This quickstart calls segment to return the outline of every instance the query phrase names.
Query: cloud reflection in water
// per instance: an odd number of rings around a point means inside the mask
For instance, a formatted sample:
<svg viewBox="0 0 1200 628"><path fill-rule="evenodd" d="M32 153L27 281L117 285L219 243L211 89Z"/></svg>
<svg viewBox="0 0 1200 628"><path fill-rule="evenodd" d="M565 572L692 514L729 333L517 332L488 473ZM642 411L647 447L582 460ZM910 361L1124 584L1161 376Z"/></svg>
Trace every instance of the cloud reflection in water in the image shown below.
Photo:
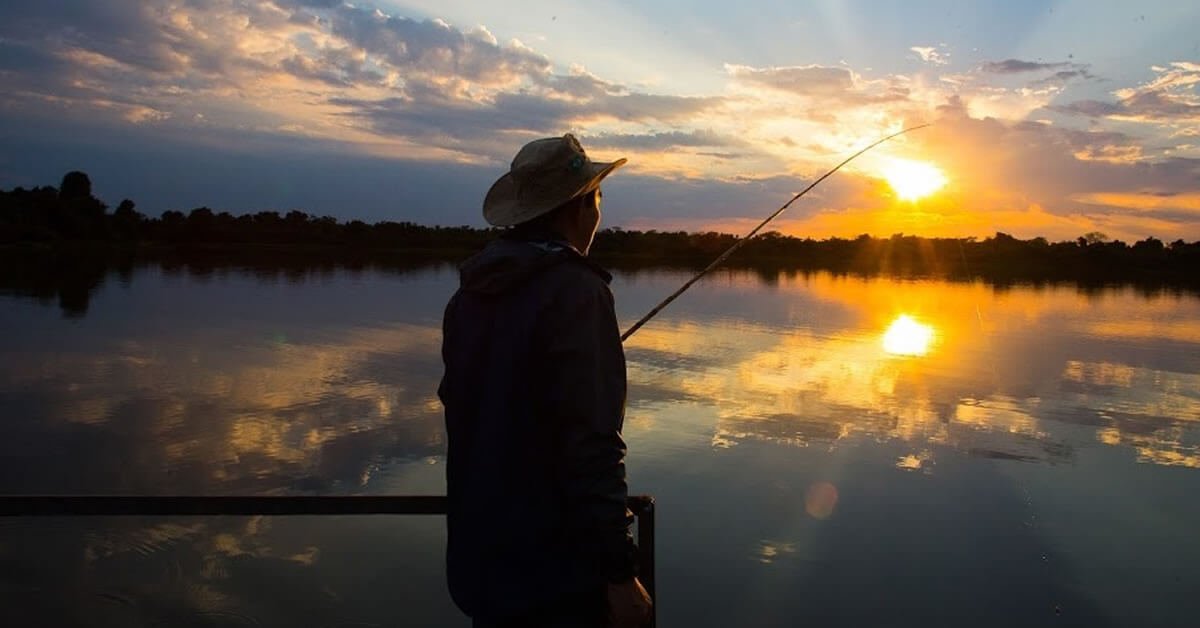
<svg viewBox="0 0 1200 628"><path fill-rule="evenodd" d="M665 317L637 334L629 342L631 401L636 410L649 413L670 403L710 407L717 417L711 444L725 448L752 438L801 446L893 439L913 442L913 452L930 452L929 445L948 446L973 456L1016 461L1070 462L1077 447L1101 443L1133 447L1140 462L1192 466L1198 461L1194 425L1200 415L1200 345L1180 331L1200 324L1200 303L1170 294L1151 299L1127 289L1088 294L1066 287L994 289L984 285L846 278L821 274L780 280L773 298L788 314L733 318L693 311ZM1069 429L1080 424L1103 430L1096 439L1081 440ZM898 466L929 470L935 453L923 453L921 462ZM796 314L809 308L834 315L805 318ZM1147 334L1158 325L1170 331L1158 339Z"/></svg>
<svg viewBox="0 0 1200 628"><path fill-rule="evenodd" d="M355 328L303 343L258 342L245 337L245 330L194 333L183 342L166 339L123 342L112 355L72 352L31 354L0 364L6 405L18 403L29 410L13 428L25 432L38 446L23 449L11 438L0 466L11 470L1 488L11 491L146 492L270 492L289 486L294 490L359 491L375 466L442 453L441 409L435 396L438 375L440 332L435 327L400 324L368 328ZM74 453L69 468L61 468L52 461L64 448Z"/></svg>

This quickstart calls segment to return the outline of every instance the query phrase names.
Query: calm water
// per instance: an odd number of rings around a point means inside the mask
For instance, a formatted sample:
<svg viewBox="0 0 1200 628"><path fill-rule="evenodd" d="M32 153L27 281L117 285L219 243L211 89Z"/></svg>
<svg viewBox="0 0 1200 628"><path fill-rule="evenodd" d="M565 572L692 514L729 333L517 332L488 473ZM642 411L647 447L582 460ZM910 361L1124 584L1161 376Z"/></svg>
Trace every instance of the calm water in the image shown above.
<svg viewBox="0 0 1200 628"><path fill-rule="evenodd" d="M800 626L817 622L852 626L1194 626L1200 610L1200 298L1187 295L1026 287L805 275L767 280L748 273L726 273L700 284L627 343L631 387L626 431L632 491L658 497L659 618L662 626ZM230 272L190 275L149 267L109 277L93 292L85 312L20 296L0 296L0 493L442 494L444 438L436 389L441 310L457 279L448 266L407 273L331 271L284 276ZM466 626L443 589L443 521L437 517L229 518L0 519L0 625L195 626ZM685 279L674 271L618 275L613 286L625 325Z"/></svg>

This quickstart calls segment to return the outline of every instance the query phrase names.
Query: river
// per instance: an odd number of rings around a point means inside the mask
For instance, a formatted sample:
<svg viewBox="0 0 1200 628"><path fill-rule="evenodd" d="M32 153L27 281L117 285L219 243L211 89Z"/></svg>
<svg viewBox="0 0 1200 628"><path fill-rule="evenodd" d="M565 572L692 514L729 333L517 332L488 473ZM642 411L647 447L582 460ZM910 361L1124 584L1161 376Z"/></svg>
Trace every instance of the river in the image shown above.
<svg viewBox="0 0 1200 628"><path fill-rule="evenodd" d="M630 387L625 431L631 491L656 497L659 626L1064 626L1191 626L1200 611L1200 298L1191 293L1118 287L1036 286L727 271L697 285L626 344ZM86 307L9 291L0 297L4 342L0 366L0 493L279 494L443 494L444 431L437 397L441 310L457 283L452 266L427 266L405 271L334 268L277 272L145 266L106 275L86 288ZM444 521L439 517L0 518L0 622L5 625L172 626L467 626L444 590ZM624 327L687 278L676 270L618 272L612 286Z"/></svg>

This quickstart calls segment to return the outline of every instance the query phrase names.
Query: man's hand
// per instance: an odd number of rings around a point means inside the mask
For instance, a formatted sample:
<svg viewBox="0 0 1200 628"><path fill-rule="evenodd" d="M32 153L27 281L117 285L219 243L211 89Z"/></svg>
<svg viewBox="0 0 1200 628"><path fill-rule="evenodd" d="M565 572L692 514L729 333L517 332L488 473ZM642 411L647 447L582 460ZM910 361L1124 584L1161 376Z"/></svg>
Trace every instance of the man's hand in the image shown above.
<svg viewBox="0 0 1200 628"><path fill-rule="evenodd" d="M625 582L608 585L608 598L613 628L638 628L646 623L650 617L653 603L648 593L637 578L633 578Z"/></svg>

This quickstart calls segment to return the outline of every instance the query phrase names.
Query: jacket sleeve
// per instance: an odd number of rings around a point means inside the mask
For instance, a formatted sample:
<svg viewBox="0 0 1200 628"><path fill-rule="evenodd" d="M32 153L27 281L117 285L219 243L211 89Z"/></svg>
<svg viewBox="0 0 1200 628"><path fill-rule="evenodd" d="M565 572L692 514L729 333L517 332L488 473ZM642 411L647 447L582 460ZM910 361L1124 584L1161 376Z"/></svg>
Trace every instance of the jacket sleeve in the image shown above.
<svg viewBox="0 0 1200 628"><path fill-rule="evenodd" d="M610 582L623 582L634 576L634 546L629 529L633 516L626 507L628 493L624 461L626 447L621 435L626 391L625 362L611 293L606 285L598 281L573 286L567 299L552 314L554 318L547 341L547 383L551 401L550 413L561 434L561 483L566 505L566 534L580 559L589 562L597 574Z"/></svg>

